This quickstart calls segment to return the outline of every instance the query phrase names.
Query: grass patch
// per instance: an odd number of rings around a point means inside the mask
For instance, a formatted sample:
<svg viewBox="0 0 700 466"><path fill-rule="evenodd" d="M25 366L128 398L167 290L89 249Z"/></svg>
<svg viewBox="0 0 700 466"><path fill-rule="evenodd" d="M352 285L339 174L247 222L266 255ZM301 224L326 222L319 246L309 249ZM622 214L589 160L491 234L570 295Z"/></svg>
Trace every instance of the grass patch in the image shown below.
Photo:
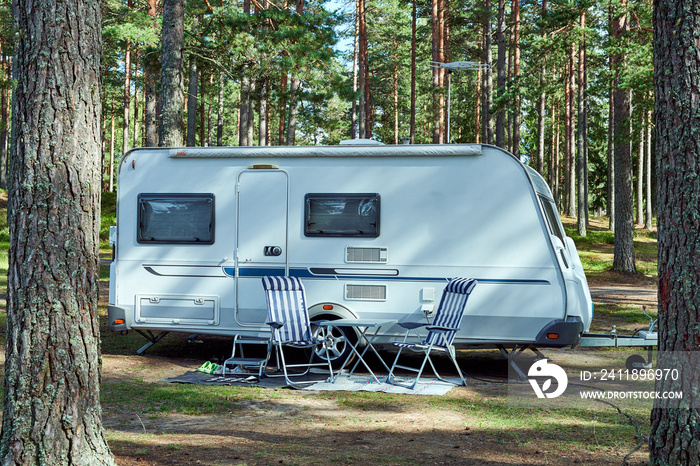
<svg viewBox="0 0 700 466"><path fill-rule="evenodd" d="M151 414L157 414L174 412L178 413L199 415L208 414L231 414L240 410L241 402L253 399L261 400L268 397L262 388L250 387L208 386L202 385L155 383L149 383L137 380L120 381L103 382L101 394L103 409L122 409L126 406L137 412Z"/></svg>

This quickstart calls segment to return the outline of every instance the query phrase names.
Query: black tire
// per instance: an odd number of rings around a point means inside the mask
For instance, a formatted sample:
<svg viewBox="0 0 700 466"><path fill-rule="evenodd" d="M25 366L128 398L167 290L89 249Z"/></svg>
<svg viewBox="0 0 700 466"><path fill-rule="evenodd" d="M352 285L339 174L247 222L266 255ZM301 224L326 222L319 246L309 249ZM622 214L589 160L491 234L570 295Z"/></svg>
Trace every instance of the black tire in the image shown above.
<svg viewBox="0 0 700 466"><path fill-rule="evenodd" d="M626 368L628 371L637 370L642 370L644 365L646 364L646 360L643 356L636 354L629 356L626 360Z"/></svg>
<svg viewBox="0 0 700 466"><path fill-rule="evenodd" d="M351 344L355 344L357 337L354 331L351 327L328 327L320 328L314 325L314 332L325 332L330 331L330 335L324 335L329 337L329 344L324 348L320 348L314 351L313 358L313 362L325 362L327 353L334 371L340 369L343 364L351 353ZM352 361L354 356L348 360L348 366Z"/></svg>

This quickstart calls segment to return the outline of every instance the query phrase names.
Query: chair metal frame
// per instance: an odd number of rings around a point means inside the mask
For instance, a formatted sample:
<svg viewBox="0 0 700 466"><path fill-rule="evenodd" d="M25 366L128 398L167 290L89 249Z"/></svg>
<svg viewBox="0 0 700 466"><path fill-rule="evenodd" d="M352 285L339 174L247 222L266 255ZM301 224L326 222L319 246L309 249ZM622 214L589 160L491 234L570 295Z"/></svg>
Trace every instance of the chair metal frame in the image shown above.
<svg viewBox="0 0 700 466"><path fill-rule="evenodd" d="M398 322L406 330L403 340L391 343L400 348L388 375L386 381L391 384L411 389L415 388L427 362L428 362L438 380L449 383L466 386L466 380L456 360L455 348L452 344L456 333L460 328L468 298L477 283L476 279L460 278L451 279L444 291L432 324L425 322ZM433 350L445 353L457 370L461 383L443 378L438 372L430 355ZM420 368L397 364L404 349L425 353ZM397 368L418 373L412 383L397 380L394 372ZM428 331L426 338L418 343L409 342L409 336L412 330L418 335L417 328L425 327Z"/></svg>
<svg viewBox="0 0 700 466"><path fill-rule="evenodd" d="M268 348L266 361L262 370L262 374L268 377L278 377L283 376L288 385L298 389L302 383L313 383L318 381L292 381L290 377L299 377L307 375L313 367L327 366L330 378L334 374L327 349L332 345L321 326L314 332L310 322L306 305L305 289L300 279L296 277L266 276L261 279L265 290L268 310L268 320L266 324L270 326L271 332ZM309 362L301 363L287 364L284 352L284 347L301 348L310 350ZM269 361L274 348L279 367L284 374L271 374L267 372ZM306 367L305 371L301 373L290 374L288 368ZM313 362L315 352L325 358L325 362Z"/></svg>

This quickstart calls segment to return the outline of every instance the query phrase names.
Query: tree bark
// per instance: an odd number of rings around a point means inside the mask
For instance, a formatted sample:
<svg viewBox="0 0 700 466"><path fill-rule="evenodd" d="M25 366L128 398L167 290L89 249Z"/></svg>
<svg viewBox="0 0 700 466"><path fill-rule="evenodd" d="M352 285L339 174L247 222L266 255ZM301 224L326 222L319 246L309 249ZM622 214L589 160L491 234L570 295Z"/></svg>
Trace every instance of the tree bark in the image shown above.
<svg viewBox="0 0 700 466"><path fill-rule="evenodd" d="M645 142L646 128L645 119L646 115L640 115L639 137L638 146L637 180L636 191L636 221L637 225L642 226L644 225L644 193L643 189L644 175L645 149Z"/></svg>
<svg viewBox="0 0 700 466"><path fill-rule="evenodd" d="M122 154L127 154L129 147L129 132L130 112L131 90L131 42L127 39L125 47L124 65L125 71L124 87L123 110L123 137ZM127 0L127 6L130 10L132 7L132 0Z"/></svg>
<svg viewBox="0 0 700 466"><path fill-rule="evenodd" d="M536 168L539 173L544 176L545 139L546 98L545 85L546 85L545 76L546 69L544 64L546 60L546 55L541 58L542 62L540 80L540 91L538 105L538 118L537 123L538 143L536 164ZM544 17L547 11L547 0L543 0L542 7L542 16ZM543 38L547 37L545 32Z"/></svg>
<svg viewBox="0 0 700 466"><path fill-rule="evenodd" d="M411 44L411 82L410 111L410 140L411 144L415 144L416 108L416 64L417 42L417 0L412 0L412 21Z"/></svg>
<svg viewBox="0 0 700 466"><path fill-rule="evenodd" d="M263 77L260 84L259 120L259 146L269 146L269 133L268 116L269 112L268 110L270 85L268 77Z"/></svg>
<svg viewBox="0 0 700 466"><path fill-rule="evenodd" d="M608 172L607 183L607 214L609 218L609 231L615 232L615 166L614 162L615 146L615 120L614 89L611 82L610 96L609 101L608 132L607 155Z"/></svg>
<svg viewBox="0 0 700 466"><path fill-rule="evenodd" d="M11 243L9 255L6 362L4 384L4 405L0 455L1 464L70 464L115 465L102 428L100 400L101 357L98 312L101 120L101 14L99 2L77 0L69 2L15 0L14 24L16 35L11 163L8 215Z"/></svg>
<svg viewBox="0 0 700 466"><path fill-rule="evenodd" d="M144 127L145 138L144 145L147 147L155 147L159 145L158 140L157 108L158 104L157 87L157 83L159 72L159 64L154 53L145 53L143 57L144 77L144 81L145 85L144 94L145 103L144 108L144 118L145 122ZM152 23L152 28L156 28L157 4L157 0L147 0L147 12L151 19Z"/></svg>
<svg viewBox="0 0 700 466"><path fill-rule="evenodd" d="M278 145L284 145L285 143L286 132L285 127L286 123L287 103L287 97L286 99L287 92L288 80L286 71L283 71L281 76L279 89L280 99L279 110Z"/></svg>
<svg viewBox="0 0 700 466"><path fill-rule="evenodd" d="M645 165L646 183L646 210L645 227L648 231L652 229L652 223L653 219L652 214L652 140L652 133L653 111L649 110L647 115L646 138Z"/></svg>
<svg viewBox="0 0 700 466"><path fill-rule="evenodd" d="M161 147L177 147L183 144L183 128L184 88L183 65L184 33L184 0L164 0L163 11L162 48L160 139L159 143Z"/></svg>
<svg viewBox="0 0 700 466"><path fill-rule="evenodd" d="M248 138L249 133L248 126L250 120L248 114L251 109L249 104L250 102L250 78L247 76L242 76L240 83L240 97L239 120L239 146L248 146L253 144Z"/></svg>
<svg viewBox="0 0 700 466"><path fill-rule="evenodd" d="M578 67L578 100L577 149L576 154L577 166L577 235L584 237L587 235L586 226L587 228L588 204L586 184L587 178L587 166L585 145L586 137L586 82L585 63L586 59L585 46L585 34L583 31L586 26L586 19L585 12L580 15L580 27L582 31L581 40L579 48Z"/></svg>
<svg viewBox="0 0 700 466"><path fill-rule="evenodd" d="M298 98L297 94L302 82L296 77L292 75L291 79L289 105L289 111L287 127L287 132L286 145L295 145L296 141L297 110L298 102ZM295 12L300 15L304 14L304 0L296 0Z"/></svg>
<svg viewBox="0 0 700 466"><path fill-rule="evenodd" d="M568 216L573 217L577 217L577 210L576 199L577 195L576 182L576 124L577 120L576 115L576 98L577 94L576 87L576 48L573 41L570 48L569 61L569 78L568 83L569 87L568 92L569 103L568 140L567 144L568 146L567 163L568 179L567 206L566 211Z"/></svg>
<svg viewBox="0 0 700 466"><path fill-rule="evenodd" d="M219 82L218 105L217 119L216 144L218 146L223 146L224 113L225 109L224 103L224 99L225 80L224 72L220 70L219 73Z"/></svg>
<svg viewBox="0 0 700 466"><path fill-rule="evenodd" d="M513 0L514 33L513 50L513 68L514 72L513 76L516 87L518 85L520 70L520 24L521 20L520 9L520 0ZM512 152L519 160L520 156L520 137L521 113L520 109L521 103L521 92L516 90L512 107L513 111L513 129L511 141L512 148Z"/></svg>
<svg viewBox="0 0 700 466"><path fill-rule="evenodd" d="M628 273L636 273L633 238L634 232L633 184L632 175L633 171L631 145L631 90L622 88L620 74L625 67L626 57L622 51L613 56L615 68L614 98L615 146L614 162L615 166L615 234L613 270ZM623 38L629 33L630 27L626 13L622 12L613 16L613 35L620 45ZM620 7L623 12L626 7L627 3L625 0Z"/></svg>
<svg viewBox="0 0 700 466"><path fill-rule="evenodd" d="M493 98L493 90L491 64L492 64L491 37L491 0L484 0L485 17L483 19L483 63L489 66L482 74L482 140L484 144L492 144L494 131L492 114Z"/></svg>
<svg viewBox="0 0 700 466"><path fill-rule="evenodd" d="M4 189L8 189L9 137L9 119L10 95L9 89L2 89L0 92L0 118L1 122L0 135L0 188ZM3 46L3 57L4 77L9 79L9 64L5 50Z"/></svg>
<svg viewBox="0 0 700 466"><path fill-rule="evenodd" d="M110 151L108 173L108 192L114 192L114 172L115 150L115 139L116 135L115 128L115 112L114 98L112 98L111 114L110 133Z"/></svg>
<svg viewBox="0 0 700 466"><path fill-rule="evenodd" d="M697 214L700 210L700 139L691 135L697 135L699 130L697 103L700 99L700 89L697 85L698 68L700 64L700 48L697 42L700 16L694 4L685 0L657 0L654 10L655 125L655 145L658 198L657 213L658 229L659 339L657 368L677 369L682 376L677 380L663 379L656 382L656 391L683 390L683 408L666 406L667 400L655 399L651 415L651 428L649 446L651 464L676 465L698 465L700 460L700 411L697 406L700 395L700 375L695 358L681 356L697 354L700 344L700 219Z"/></svg>
<svg viewBox="0 0 700 466"><path fill-rule="evenodd" d="M187 121L186 142L186 146L190 147L194 147L196 143L197 113L198 103L198 71L196 58L192 57L190 59L188 77L188 92L186 97L187 107Z"/></svg>
<svg viewBox="0 0 700 466"><path fill-rule="evenodd" d="M505 120L505 106L502 100L506 90L506 13L506 0L498 0L497 30L498 28L497 39L497 97L499 101L499 110L496 116L496 120L495 129L496 133L495 138L495 144L499 147L506 149L505 132L506 123Z"/></svg>
<svg viewBox="0 0 700 466"><path fill-rule="evenodd" d="M139 88L136 84L133 98L134 110L134 115L132 128L133 130L132 141L132 147L138 147L142 145L139 139L139 126L141 123L139 120L139 108L140 104L139 93ZM137 45L134 49L132 61L134 68L134 77L136 82L139 82L139 67L138 63L139 57L139 49Z"/></svg>

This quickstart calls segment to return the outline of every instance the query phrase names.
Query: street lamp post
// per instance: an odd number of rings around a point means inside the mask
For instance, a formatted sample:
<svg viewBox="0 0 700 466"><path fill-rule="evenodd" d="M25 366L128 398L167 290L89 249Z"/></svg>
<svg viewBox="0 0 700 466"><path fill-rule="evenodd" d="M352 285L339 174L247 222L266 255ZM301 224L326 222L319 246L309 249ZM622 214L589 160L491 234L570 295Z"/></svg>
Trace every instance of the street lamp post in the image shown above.
<svg viewBox="0 0 700 466"><path fill-rule="evenodd" d="M446 63L430 61L428 65L434 68L442 68L448 70L448 110L447 133L447 143L451 143L451 131L450 127L451 119L451 75L452 71L467 70L488 70L491 65L467 61L459 61Z"/></svg>

